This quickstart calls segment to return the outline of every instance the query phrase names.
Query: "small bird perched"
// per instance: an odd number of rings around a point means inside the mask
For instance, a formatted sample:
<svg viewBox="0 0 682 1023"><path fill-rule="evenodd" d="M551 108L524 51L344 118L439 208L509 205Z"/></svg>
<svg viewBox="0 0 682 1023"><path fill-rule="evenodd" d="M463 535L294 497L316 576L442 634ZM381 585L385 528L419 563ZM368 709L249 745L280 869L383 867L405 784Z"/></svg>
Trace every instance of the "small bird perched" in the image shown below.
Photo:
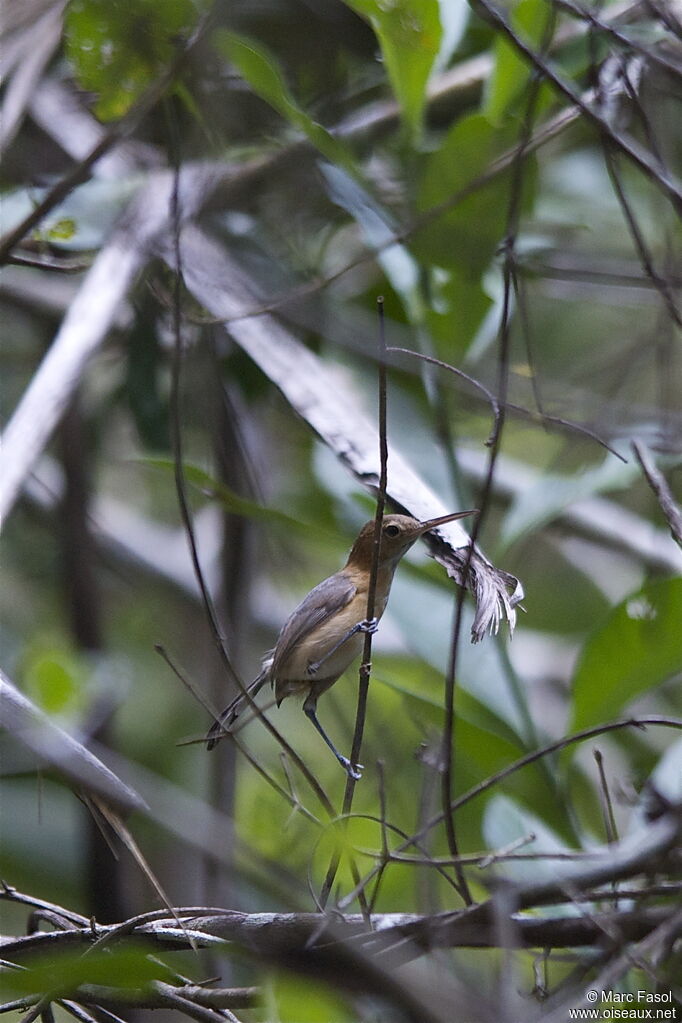
<svg viewBox="0 0 682 1023"><path fill-rule="evenodd" d="M303 710L350 777L356 780L361 777L360 765L354 765L338 751L320 724L316 713L317 699L335 683L362 650L364 633L374 633L385 610L397 564L419 537L438 526L475 513L470 509L421 522L410 516L399 514L385 515L382 522L375 595L374 619L365 619L374 545L375 521L371 520L363 526L342 569L314 587L292 613L281 630L274 648L265 656L260 673L246 689L254 697L268 681L273 686L277 707L288 696L299 693L305 694ZM237 717L248 698L241 692L226 708L207 733L207 749L212 749Z"/></svg>

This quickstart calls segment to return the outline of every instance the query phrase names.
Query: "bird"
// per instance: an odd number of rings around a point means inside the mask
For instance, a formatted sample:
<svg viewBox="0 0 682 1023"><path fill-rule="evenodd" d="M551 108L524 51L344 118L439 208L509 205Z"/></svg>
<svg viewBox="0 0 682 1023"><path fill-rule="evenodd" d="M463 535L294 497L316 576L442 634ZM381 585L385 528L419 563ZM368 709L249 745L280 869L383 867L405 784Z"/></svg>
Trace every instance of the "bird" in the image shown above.
<svg viewBox="0 0 682 1023"><path fill-rule="evenodd" d="M387 514L382 518L375 592L374 617L366 618L375 533L375 519L362 526L343 568L314 587L292 612L282 628L273 649L265 655L260 672L243 693L238 694L213 723L204 739L210 751L229 730L244 705L268 682L272 685L277 706L290 695L304 694L303 711L346 772L355 781L361 777L362 765L355 765L338 751L318 720L317 701L340 677L362 651L365 633L375 633L386 607L395 571L401 558L422 535L441 525L474 514L477 510L466 510L423 521L404 514Z"/></svg>

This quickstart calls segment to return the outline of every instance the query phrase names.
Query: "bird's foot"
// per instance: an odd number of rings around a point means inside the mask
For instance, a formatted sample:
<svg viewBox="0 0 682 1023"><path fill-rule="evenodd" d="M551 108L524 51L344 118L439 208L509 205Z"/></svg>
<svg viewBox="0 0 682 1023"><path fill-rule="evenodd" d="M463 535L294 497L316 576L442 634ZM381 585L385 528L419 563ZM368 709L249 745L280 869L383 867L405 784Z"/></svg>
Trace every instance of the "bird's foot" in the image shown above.
<svg viewBox="0 0 682 1023"><path fill-rule="evenodd" d="M353 765L348 758L341 755L338 756L339 761L347 773L349 777L356 781L361 779L362 775L362 770L364 769L364 765L360 764Z"/></svg>
<svg viewBox="0 0 682 1023"><path fill-rule="evenodd" d="M357 630L364 633L372 634L372 635L376 633L378 629L378 619L374 616L373 618L364 620L359 623L357 627Z"/></svg>

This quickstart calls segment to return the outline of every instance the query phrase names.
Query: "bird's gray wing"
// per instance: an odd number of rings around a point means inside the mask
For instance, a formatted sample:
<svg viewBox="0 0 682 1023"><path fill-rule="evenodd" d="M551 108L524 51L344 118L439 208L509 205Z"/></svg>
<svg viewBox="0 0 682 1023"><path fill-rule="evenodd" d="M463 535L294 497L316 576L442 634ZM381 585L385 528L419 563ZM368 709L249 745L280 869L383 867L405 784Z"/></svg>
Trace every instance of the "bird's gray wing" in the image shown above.
<svg viewBox="0 0 682 1023"><path fill-rule="evenodd" d="M274 651L270 677L277 679L280 670L295 647L316 628L347 605L356 594L357 589L350 578L341 571L323 581L312 589L300 604L294 610L280 632Z"/></svg>

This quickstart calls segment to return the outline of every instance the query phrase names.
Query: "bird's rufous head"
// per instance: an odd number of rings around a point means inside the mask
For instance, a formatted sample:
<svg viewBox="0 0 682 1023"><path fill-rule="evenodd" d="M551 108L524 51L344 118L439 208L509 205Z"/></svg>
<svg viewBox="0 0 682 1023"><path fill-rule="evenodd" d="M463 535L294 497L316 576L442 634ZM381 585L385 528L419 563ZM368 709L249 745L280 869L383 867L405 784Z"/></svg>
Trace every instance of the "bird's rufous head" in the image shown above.
<svg viewBox="0 0 682 1023"><path fill-rule="evenodd" d="M432 529L450 522L476 513L476 510L468 510L442 516L424 521L419 521L411 516L400 514L384 515L382 522L379 561L379 565L395 564L407 552L417 539ZM372 561L375 529L375 520L370 520L362 528L351 550L347 563L368 568Z"/></svg>

